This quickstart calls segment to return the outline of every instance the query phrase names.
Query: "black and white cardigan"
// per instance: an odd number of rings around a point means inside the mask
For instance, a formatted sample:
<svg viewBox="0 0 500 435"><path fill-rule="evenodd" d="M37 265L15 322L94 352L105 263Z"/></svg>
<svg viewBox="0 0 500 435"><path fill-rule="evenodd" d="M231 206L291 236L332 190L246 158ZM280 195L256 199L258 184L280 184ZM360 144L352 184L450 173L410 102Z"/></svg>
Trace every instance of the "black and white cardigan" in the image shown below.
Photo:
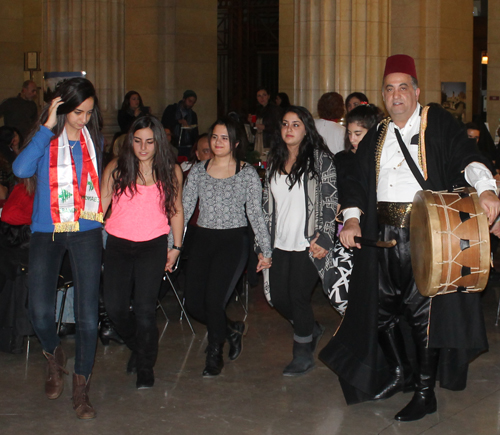
<svg viewBox="0 0 500 435"><path fill-rule="evenodd" d="M319 234L319 238L316 243L329 251L333 249L335 234L335 219L338 201L336 167L332 156L316 149L314 155L316 172L321 175L319 180L310 177L307 171L303 175L302 182L305 188L304 206L307 210L304 232L305 238L310 241ZM275 201L270 189L268 173L266 175L263 197L263 203L264 217L271 236L271 245L274 249L276 220ZM321 277L328 266L327 256L323 260L312 259ZM267 300L271 304L269 289L269 270L264 268L264 289ZM260 248L256 245L256 252L260 253Z"/></svg>

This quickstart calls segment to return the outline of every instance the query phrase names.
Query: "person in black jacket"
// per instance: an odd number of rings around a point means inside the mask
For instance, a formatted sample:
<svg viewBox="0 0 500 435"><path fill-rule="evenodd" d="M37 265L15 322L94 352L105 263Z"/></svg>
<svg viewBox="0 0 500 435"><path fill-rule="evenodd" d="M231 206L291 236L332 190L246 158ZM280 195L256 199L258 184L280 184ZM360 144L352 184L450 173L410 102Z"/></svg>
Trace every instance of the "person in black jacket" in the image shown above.
<svg viewBox="0 0 500 435"><path fill-rule="evenodd" d="M285 110L280 107L275 105L270 99L270 95L266 88L263 87L259 87L256 95L258 103L255 114L256 115L248 114L248 122L254 125L255 131L255 136L254 149L261 154L261 159L266 159L267 154L270 150L271 144L275 137L275 134L281 130L280 122Z"/></svg>
<svg viewBox="0 0 500 435"><path fill-rule="evenodd" d="M169 128L172 134L179 140L179 144L172 144L175 146L192 146L196 141L198 137L198 121L196 112L192 110L197 101L197 94L191 90L186 90L183 95L183 98L177 103L167 106L162 116L161 122L164 128Z"/></svg>

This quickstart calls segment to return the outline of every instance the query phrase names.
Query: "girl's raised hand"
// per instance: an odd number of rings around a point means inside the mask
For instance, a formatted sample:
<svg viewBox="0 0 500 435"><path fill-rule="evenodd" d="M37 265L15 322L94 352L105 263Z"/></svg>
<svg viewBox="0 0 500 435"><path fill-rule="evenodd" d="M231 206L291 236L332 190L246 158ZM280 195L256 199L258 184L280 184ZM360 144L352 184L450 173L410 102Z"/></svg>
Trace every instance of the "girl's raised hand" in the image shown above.
<svg viewBox="0 0 500 435"><path fill-rule="evenodd" d="M48 118L44 125L46 128L50 129L54 128L57 123L57 110L60 105L64 104L64 101L60 98L62 97L57 97L53 99L49 108L49 113Z"/></svg>

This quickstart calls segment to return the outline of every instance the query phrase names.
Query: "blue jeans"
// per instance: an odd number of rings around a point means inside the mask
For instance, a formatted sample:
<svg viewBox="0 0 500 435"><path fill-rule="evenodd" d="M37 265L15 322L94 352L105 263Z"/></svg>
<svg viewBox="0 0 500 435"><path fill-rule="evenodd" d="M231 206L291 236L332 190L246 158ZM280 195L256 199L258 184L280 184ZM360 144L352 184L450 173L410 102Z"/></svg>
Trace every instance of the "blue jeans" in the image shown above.
<svg viewBox="0 0 500 435"><path fill-rule="evenodd" d="M102 247L102 229L94 229L82 232L48 233L36 232L32 234L30 242L29 263L29 308L31 321L34 329L45 351L52 354L60 342L56 329L54 317L58 277L64 255L68 251L73 276L74 288L74 309L76 330L75 343L75 373L86 377L90 376L94 362L97 340L98 318L98 308Z"/></svg>

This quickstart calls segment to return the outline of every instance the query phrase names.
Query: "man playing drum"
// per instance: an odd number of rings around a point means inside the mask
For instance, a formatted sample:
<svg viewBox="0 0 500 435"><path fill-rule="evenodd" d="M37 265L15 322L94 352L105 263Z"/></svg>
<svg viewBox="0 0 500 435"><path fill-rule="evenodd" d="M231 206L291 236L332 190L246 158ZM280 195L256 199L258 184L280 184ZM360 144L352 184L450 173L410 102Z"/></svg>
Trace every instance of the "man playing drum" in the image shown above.
<svg viewBox="0 0 500 435"><path fill-rule="evenodd" d="M359 173L353 174L343 207L344 227L339 237L345 247L356 247L349 293L349 303L342 325L319 357L338 374L348 404L369 400L387 398L400 391L415 391L410 403L394 417L399 421L417 420L437 410L434 388L437 372L442 387L457 390L465 389L469 361L488 348L479 294L460 292L430 298L422 296L417 289L411 268L409 226L411 206L416 192L423 188L438 191L469 185L477 190L480 204L492 224L500 210L495 181L473 143L449 113L436 104L423 107L417 102L420 94L414 60L408 55L396 55L387 58L382 89L383 99L390 117L371 129L360 144L356 156ZM356 244L353 237L360 236L370 239L397 240L396 247L384 250ZM416 357L412 368L407 357L399 322L403 317L409 326L409 348ZM416 165L407 164L409 157Z"/></svg>

